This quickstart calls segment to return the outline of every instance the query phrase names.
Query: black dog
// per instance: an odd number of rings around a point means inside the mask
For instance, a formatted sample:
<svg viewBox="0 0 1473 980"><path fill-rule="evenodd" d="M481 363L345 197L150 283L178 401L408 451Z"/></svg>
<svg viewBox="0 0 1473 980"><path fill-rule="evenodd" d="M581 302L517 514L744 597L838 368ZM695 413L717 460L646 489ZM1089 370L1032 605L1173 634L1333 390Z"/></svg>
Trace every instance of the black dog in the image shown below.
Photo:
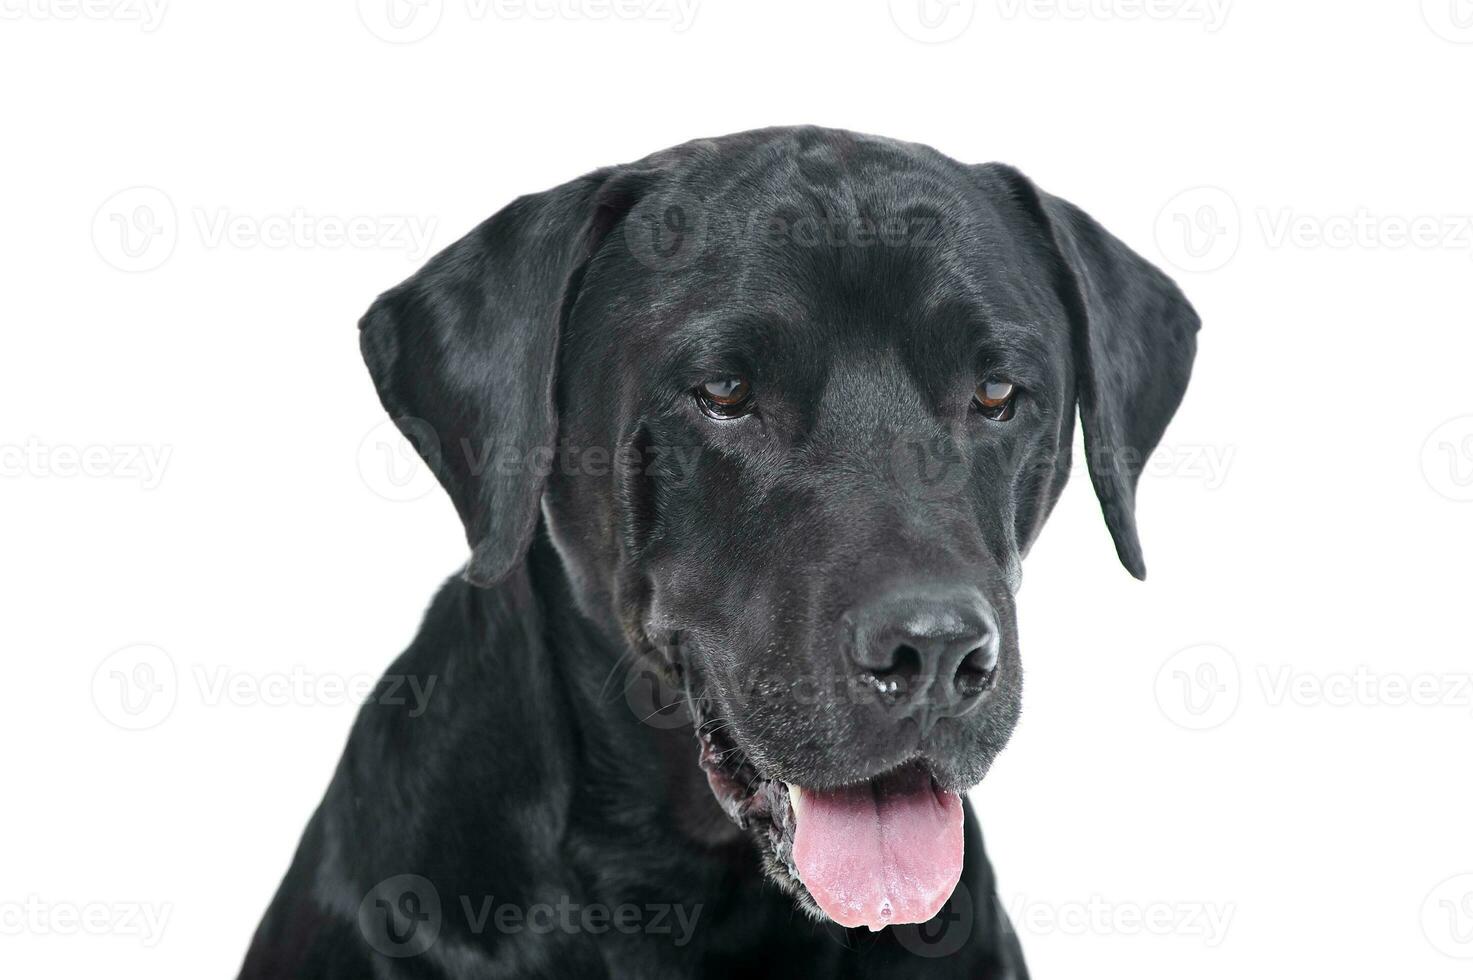
<svg viewBox="0 0 1473 980"><path fill-rule="evenodd" d="M1041 192L1009 166L963 166L925 147L836 131L798 127L697 141L515 201L378 300L361 321L361 347L385 407L426 459L460 511L473 553L434 601L419 635L360 714L337 772L244 962L243 977L1023 977L1026 972L963 793L981 780L1015 726L1021 681L1013 604L1022 560L1066 483L1076 405L1084 427L1090 474L1123 565L1144 576L1133 514L1137 475L1184 395L1199 321L1174 284L1070 204ZM424 704L389 695L407 678L436 684Z"/></svg>

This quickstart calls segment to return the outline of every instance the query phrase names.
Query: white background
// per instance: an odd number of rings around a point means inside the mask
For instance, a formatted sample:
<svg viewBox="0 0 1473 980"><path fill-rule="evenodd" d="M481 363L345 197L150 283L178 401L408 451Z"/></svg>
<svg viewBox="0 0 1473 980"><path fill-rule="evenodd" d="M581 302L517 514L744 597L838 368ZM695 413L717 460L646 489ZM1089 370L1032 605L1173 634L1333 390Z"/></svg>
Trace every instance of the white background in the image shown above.
<svg viewBox="0 0 1473 980"><path fill-rule="evenodd" d="M0 527L6 789L0 820L0 970L11 977L231 976L336 762L354 710L338 688L371 681L408 641L433 590L465 557L460 527L442 494L385 466L380 410L358 357L355 320L374 295L516 195L687 139L777 123L817 122L926 142L964 161L1007 160L1078 204L1178 278L1206 321L1192 388L1139 497L1150 580L1142 586L1120 569L1081 471L1028 563L1020 610L1027 684L1024 723L976 799L1002 888L1036 977L1466 977L1473 964L1473 865L1469 608L1473 499L1473 218L1468 93L1473 76L1473 10L1465 0L1390 3L1132 0L825 1L699 0L692 17L640 0L641 18L518 14L466 0L434 0L395 29L386 0L310 4L0 0L4 141L0 386Z"/></svg>

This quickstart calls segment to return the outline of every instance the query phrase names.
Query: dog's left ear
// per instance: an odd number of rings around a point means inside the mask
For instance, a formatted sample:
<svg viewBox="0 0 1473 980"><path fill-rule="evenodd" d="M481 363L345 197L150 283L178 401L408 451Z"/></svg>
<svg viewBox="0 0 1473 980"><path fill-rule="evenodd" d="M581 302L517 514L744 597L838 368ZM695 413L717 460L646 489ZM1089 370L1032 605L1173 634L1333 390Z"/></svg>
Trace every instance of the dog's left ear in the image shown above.
<svg viewBox="0 0 1473 980"><path fill-rule="evenodd" d="M1002 181L1013 200L1030 212L1048 236L1059 265L1059 290L1069 311L1078 398L1090 476L1122 564L1138 579L1145 578L1145 566L1134 515L1136 486L1142 469L1184 396L1196 349L1200 319L1173 280L1127 247L1076 206L1042 191L1010 166L991 164L975 169L992 181Z"/></svg>
<svg viewBox="0 0 1473 980"><path fill-rule="evenodd" d="M640 176L606 168L544 192L521 197L430 260L419 273L380 296L360 321L360 347L385 409L423 457L450 496L462 520L473 552L463 574L473 585L490 586L503 577L524 554L536 527L544 481L552 463L558 427L554 384L560 331L587 265L608 232L633 203Z"/></svg>

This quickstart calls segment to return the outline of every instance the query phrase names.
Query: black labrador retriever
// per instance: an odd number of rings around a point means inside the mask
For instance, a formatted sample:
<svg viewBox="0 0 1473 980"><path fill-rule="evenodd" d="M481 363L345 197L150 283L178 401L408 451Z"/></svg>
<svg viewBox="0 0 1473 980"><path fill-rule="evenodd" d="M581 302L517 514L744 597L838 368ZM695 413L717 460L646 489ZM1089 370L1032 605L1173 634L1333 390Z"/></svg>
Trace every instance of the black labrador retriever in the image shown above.
<svg viewBox="0 0 1473 980"><path fill-rule="evenodd" d="M1089 472L1122 563L1138 578L1145 573L1133 515L1137 477L1185 392L1200 321L1175 284L1078 210L1004 165L965 166L921 145L804 126L695 141L516 200L376 301L360 323L362 350L384 406L445 486L465 525L472 557L434 599L419 634L360 713L339 767L244 961L243 978L492 977L1025 977L966 796L1007 742L1018 715L1021 677L1014 609L1021 562L1067 481L1076 406L1083 425ZM406 677L430 698L404 698Z"/></svg>

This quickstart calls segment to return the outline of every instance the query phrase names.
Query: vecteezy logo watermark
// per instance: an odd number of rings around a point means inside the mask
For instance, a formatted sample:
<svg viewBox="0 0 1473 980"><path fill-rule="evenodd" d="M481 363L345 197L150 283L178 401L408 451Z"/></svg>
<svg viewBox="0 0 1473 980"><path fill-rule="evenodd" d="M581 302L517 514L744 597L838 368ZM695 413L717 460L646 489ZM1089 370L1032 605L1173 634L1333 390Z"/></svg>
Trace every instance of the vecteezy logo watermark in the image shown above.
<svg viewBox="0 0 1473 980"><path fill-rule="evenodd" d="M413 262L426 258L437 223L435 218L396 214L356 215L315 214L300 206L280 213L244 213L225 208L190 208L195 239L204 249L379 249L403 252ZM98 209L92 221L92 239L99 256L110 265L124 272L144 272L159 268L173 255L182 233L177 210L170 196L156 187L136 186L111 195Z"/></svg>
<svg viewBox="0 0 1473 980"><path fill-rule="evenodd" d="M972 477L972 462L963 451L966 440L955 433L914 431L895 433L889 440L883 453L885 475L895 490L912 497L945 501L956 499Z"/></svg>
<svg viewBox="0 0 1473 980"><path fill-rule="evenodd" d="M1251 674L1252 685L1246 684L1236 657L1219 646L1199 645L1179 652L1168 659L1157 674L1155 695L1165 717L1189 731L1215 728L1230 719L1251 690L1265 708L1330 709L1375 709L1434 708L1459 710L1473 714L1473 673L1453 671L1385 672L1362 664L1347 670L1307 671L1290 664L1254 664Z"/></svg>
<svg viewBox="0 0 1473 980"><path fill-rule="evenodd" d="M194 665L192 675L203 704L212 707L226 704L237 707L264 706L268 707L361 705L370 702L382 706L406 708L406 718L418 718L426 712L439 675L374 674L368 673L348 675L314 673L299 665L284 671L258 673L237 671L225 666Z"/></svg>
<svg viewBox="0 0 1473 980"><path fill-rule="evenodd" d="M1202 186L1183 191L1171 198L1158 214L1155 226L1155 235L1158 247L1165 258L1180 269L1190 272L1212 272L1225 266L1237 252L1241 240L1242 228L1241 215L1237 203L1229 193L1218 187Z"/></svg>
<svg viewBox="0 0 1473 980"><path fill-rule="evenodd" d="M682 33L692 25L697 11L698 0L460 0L452 7L457 17L476 24L491 19L503 22L518 21L649 21L669 23L675 32ZM389 43L406 44L423 40L439 27L445 12L445 0L358 0L358 12L361 21L374 36Z"/></svg>
<svg viewBox="0 0 1473 980"><path fill-rule="evenodd" d="M903 948L917 956L934 959L950 956L960 951L970 939L975 925L976 918L972 895L965 882L958 882L955 890L937 915L925 923L890 926L890 933Z"/></svg>
<svg viewBox="0 0 1473 980"><path fill-rule="evenodd" d="M497 444L495 440L462 438L444 444L430 422L412 416L376 423L359 443L356 462L361 480L373 493L387 500L400 503L420 499L437 485L430 464L452 463L472 477L530 475L542 479L552 474L604 476L614 472L651 475L677 483L687 483L693 478L703 450L702 446L656 446L640 450L633 447L580 446L569 443L525 448Z"/></svg>
<svg viewBox="0 0 1473 980"><path fill-rule="evenodd" d="M1435 428L1424 442L1421 453L1421 466L1424 477L1431 488L1447 499L1458 502L1473 502L1473 414L1448 420Z"/></svg>
<svg viewBox="0 0 1473 980"><path fill-rule="evenodd" d="M789 213L710 213L702 200L680 190L647 197L635 205L620 227L625 246L638 262L655 271L671 271L687 267L704 255L708 248L745 245L769 250L861 249L936 249L955 237L954 223L943 214L908 211L904 213L825 215Z"/></svg>
<svg viewBox="0 0 1473 980"><path fill-rule="evenodd" d="M153 948L160 941L174 909L173 903L47 901L33 895L18 901L0 901L0 936L74 936L78 935L122 937L137 940L146 948Z"/></svg>
<svg viewBox="0 0 1473 980"><path fill-rule="evenodd" d="M359 905L357 917L360 931L373 949L387 956L399 958L420 955L434 945L442 925L442 908L439 894L432 882L422 876L411 874L399 874L379 882L365 896Z"/></svg>
<svg viewBox="0 0 1473 980"><path fill-rule="evenodd" d="M434 946L447 922L458 932L479 936L491 931L504 935L529 934L543 936L554 933L600 935L612 932L668 937L674 946L683 947L691 941L702 910L701 904L657 903L608 905L601 903L580 903L565 894L553 902L522 903L499 900L493 895L460 895L447 905L431 880L417 874L399 874L380 882L367 893L357 909L358 927L371 947L384 955L400 958L422 955Z"/></svg>
<svg viewBox="0 0 1473 980"><path fill-rule="evenodd" d="M156 30L162 21L168 0L0 0L0 20L72 21L81 20L136 23L145 34Z"/></svg>
<svg viewBox="0 0 1473 980"><path fill-rule="evenodd" d="M1445 40L1455 43L1464 44L1473 43L1473 0L1421 0L1421 9L1423 18L1432 31Z"/></svg>
<svg viewBox="0 0 1473 980"><path fill-rule="evenodd" d="M1159 21L1173 21L1202 24L1208 33L1216 33L1225 22L1233 0L997 0L998 9L1004 19L1013 20L1023 16L1037 20Z"/></svg>
<svg viewBox="0 0 1473 980"><path fill-rule="evenodd" d="M1202 731L1217 727L1229 720L1237 709L1241 695L1241 676L1236 657L1229 651L1214 644L1201 644L1178 651L1165 661L1157 673L1155 683L1155 697L1160 710L1171 721L1187 730Z"/></svg>
<svg viewBox="0 0 1473 980"><path fill-rule="evenodd" d="M632 714L643 724L662 730L673 730L689 727L693 724L685 694L658 670L646 664L635 664L624 679L623 695Z"/></svg>
<svg viewBox="0 0 1473 980"><path fill-rule="evenodd" d="M365 486L384 499L395 502L408 502L423 498L438 485L427 459L438 462L441 450L438 435L429 423L421 419L408 417L396 425L393 419L385 419L370 430L359 444L357 455L358 472Z"/></svg>
<svg viewBox="0 0 1473 980"><path fill-rule="evenodd" d="M224 246L240 249L266 248L271 249L379 249L401 251L416 262L426 257L437 221L433 218L397 214L344 216L313 214L298 206L287 213L262 215L239 213L223 208L211 210L196 208L192 211L201 243L210 250Z"/></svg>
<svg viewBox="0 0 1473 980"><path fill-rule="evenodd" d="M622 224L622 232L626 246L635 259L651 270L662 272L679 270L692 263L705 249L710 231L705 205L697 198L681 191L648 196L633 207Z"/></svg>
<svg viewBox="0 0 1473 980"><path fill-rule="evenodd" d="M0 444L0 478L86 478L135 480L143 490L153 490L160 485L173 451L173 446L140 444L49 444L33 436L19 444Z"/></svg>
<svg viewBox="0 0 1473 980"><path fill-rule="evenodd" d="M891 20L901 32L912 39L923 43L934 44L950 41L960 37L972 23L976 10L976 0L888 0Z"/></svg>
<svg viewBox="0 0 1473 980"><path fill-rule="evenodd" d="M172 714L184 690L191 691L203 707L334 707L370 704L403 709L406 718L418 718L426 712L438 682L438 675L384 674L363 673L349 675L313 672L299 665L282 671L240 671L225 665L193 665L187 676L193 685L182 685L174 660L165 650L150 644L137 644L113 652L98 665L92 679L92 698L101 717L122 729L138 731L158 726Z"/></svg>
<svg viewBox="0 0 1473 980"><path fill-rule="evenodd" d="M404 44L416 42L429 36L438 27L444 12L444 0L356 0L359 19L373 35L386 42Z"/></svg>
<svg viewBox="0 0 1473 980"><path fill-rule="evenodd" d="M1458 250L1473 254L1473 214L1386 214L1362 206L1343 213L1304 213L1292 207L1256 207L1252 212L1258 237L1267 249L1395 250ZM1188 272L1212 272L1228 264L1238 252L1244 235L1244 217L1232 195L1218 187L1198 187L1181 192L1169 200L1158 215L1155 231L1159 251L1173 266Z"/></svg>
<svg viewBox="0 0 1473 980"><path fill-rule="evenodd" d="M125 272L145 272L159 267L172 255L178 239L178 221L173 202L167 194L155 187L135 186L117 192L101 204L94 215L92 225L92 240L99 255L111 266Z"/></svg>
<svg viewBox="0 0 1473 980"><path fill-rule="evenodd" d="M102 661L94 672L91 686L93 702L100 714L108 721L121 728L136 731L151 728L161 723L172 713L178 698L178 675L173 660L166 651L150 644L136 644L117 650Z"/></svg>
<svg viewBox="0 0 1473 980"><path fill-rule="evenodd" d="M1199 939L1208 949L1220 945L1224 940L1236 911L1235 903L1191 901L1157 901L1149 902L1111 901L1097 895L1086 900L1048 901L1017 896L1006 905L1009 917L1018 931L1035 935L1096 936L1172 936Z"/></svg>
<svg viewBox="0 0 1473 980"><path fill-rule="evenodd" d="M1433 888L1424 899L1421 910L1421 924L1424 935L1432 946L1443 955L1458 959L1473 959L1473 873L1463 873L1448 878Z"/></svg>

